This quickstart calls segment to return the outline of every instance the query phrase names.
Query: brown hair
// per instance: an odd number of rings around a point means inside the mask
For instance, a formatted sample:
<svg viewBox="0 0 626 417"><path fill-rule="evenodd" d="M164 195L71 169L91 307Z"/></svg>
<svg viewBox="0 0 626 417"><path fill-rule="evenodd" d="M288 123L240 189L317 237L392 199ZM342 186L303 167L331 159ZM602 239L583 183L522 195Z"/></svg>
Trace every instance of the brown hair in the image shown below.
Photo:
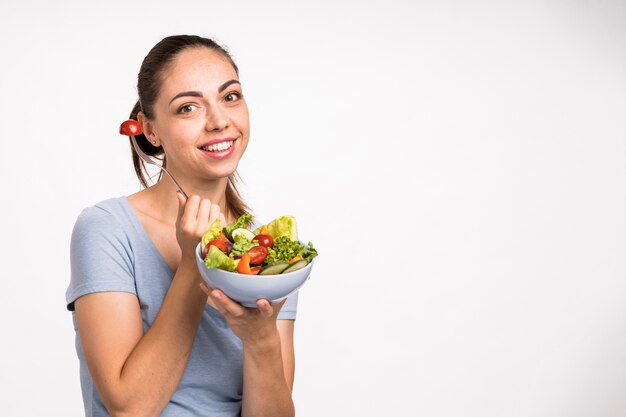
<svg viewBox="0 0 626 417"><path fill-rule="evenodd" d="M239 76L238 68L225 48L210 39L192 35L177 35L164 38L152 48L142 62L138 76L137 88L139 99L131 111L130 118L136 120L139 112L143 112L148 119L154 118L154 105L159 93L163 73L167 67L181 51L194 47L205 47L221 54L230 62ZM236 184L240 178L236 171L229 176L225 194L227 210L237 217L250 210L238 192ZM162 160L162 166L166 168L166 156L162 147L154 147L144 135L136 135L137 144L144 153L158 157ZM132 158L135 172L142 186L148 187L148 173L145 164L133 148L131 143ZM162 178L163 172L159 171L158 182Z"/></svg>

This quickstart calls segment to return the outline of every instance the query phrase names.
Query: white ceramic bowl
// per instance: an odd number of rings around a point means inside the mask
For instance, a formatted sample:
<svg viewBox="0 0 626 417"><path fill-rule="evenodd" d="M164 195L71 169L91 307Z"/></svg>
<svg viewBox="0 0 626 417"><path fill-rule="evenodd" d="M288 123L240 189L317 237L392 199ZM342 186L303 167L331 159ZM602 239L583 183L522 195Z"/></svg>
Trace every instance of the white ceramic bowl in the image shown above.
<svg viewBox="0 0 626 417"><path fill-rule="evenodd" d="M303 286L310 276L315 259L303 268L293 272L275 275L249 275L212 268L208 268L201 257L202 248L201 242L196 248L196 259L199 270L204 280L209 287L219 289L232 299L247 307L256 307L256 301L260 299L267 299L273 304L283 300Z"/></svg>

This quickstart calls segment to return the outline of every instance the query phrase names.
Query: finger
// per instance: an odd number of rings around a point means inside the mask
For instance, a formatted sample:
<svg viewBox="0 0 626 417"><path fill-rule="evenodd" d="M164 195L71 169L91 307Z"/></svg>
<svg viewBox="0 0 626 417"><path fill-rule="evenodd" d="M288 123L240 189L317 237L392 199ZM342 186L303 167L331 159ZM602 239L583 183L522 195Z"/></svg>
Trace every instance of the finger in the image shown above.
<svg viewBox="0 0 626 417"><path fill-rule="evenodd" d="M182 217L182 224L187 225L195 224L195 222L200 203L200 197L197 195L191 195L186 202L184 211Z"/></svg>
<svg viewBox="0 0 626 417"><path fill-rule="evenodd" d="M210 200L206 199L202 199L199 205L199 209L197 215L197 219L199 231L203 234L208 228L209 222L209 217L211 208L211 204Z"/></svg>
<svg viewBox="0 0 626 417"><path fill-rule="evenodd" d="M271 317L274 313L274 309L269 301L265 299L259 299L261 300L257 300L256 304L262 317L267 318Z"/></svg>
<svg viewBox="0 0 626 417"><path fill-rule="evenodd" d="M216 302L219 307L221 313L224 315L228 314L236 318L242 317L246 312L245 308L228 297L224 293L219 290L211 290L211 295Z"/></svg>
<svg viewBox="0 0 626 417"><path fill-rule="evenodd" d="M204 282L200 282L200 284L199 284L202 291L208 296L210 295L211 290Z"/></svg>
<svg viewBox="0 0 626 417"><path fill-rule="evenodd" d="M220 218L221 210L218 204L211 204L210 208L210 212L208 217L209 219L209 223L212 224L212 223L215 219Z"/></svg>

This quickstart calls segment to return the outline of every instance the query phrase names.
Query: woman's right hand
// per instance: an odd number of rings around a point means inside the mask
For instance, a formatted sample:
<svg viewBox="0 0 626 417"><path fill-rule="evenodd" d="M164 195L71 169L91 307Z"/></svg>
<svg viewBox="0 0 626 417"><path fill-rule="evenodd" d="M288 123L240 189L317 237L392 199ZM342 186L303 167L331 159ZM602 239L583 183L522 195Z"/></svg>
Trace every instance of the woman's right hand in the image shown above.
<svg viewBox="0 0 626 417"><path fill-rule="evenodd" d="M224 215L221 211L219 205L211 203L209 199L202 198L197 195L192 195L186 200L182 193L177 192L179 207L176 225L176 237L182 253L182 260L193 261L195 257L194 251L197 245L201 240L203 235L209 228L213 221L219 218L224 226L227 223Z"/></svg>
<svg viewBox="0 0 626 417"><path fill-rule="evenodd" d="M265 344L273 338L280 337L278 333L276 322L278 314L286 300L282 300L273 306L267 299L260 299L256 301L256 308L251 308L245 307L230 298L219 289L210 289L203 281L200 285L203 292L209 296L214 300L214 306L224 317L233 331L246 346L253 348Z"/></svg>

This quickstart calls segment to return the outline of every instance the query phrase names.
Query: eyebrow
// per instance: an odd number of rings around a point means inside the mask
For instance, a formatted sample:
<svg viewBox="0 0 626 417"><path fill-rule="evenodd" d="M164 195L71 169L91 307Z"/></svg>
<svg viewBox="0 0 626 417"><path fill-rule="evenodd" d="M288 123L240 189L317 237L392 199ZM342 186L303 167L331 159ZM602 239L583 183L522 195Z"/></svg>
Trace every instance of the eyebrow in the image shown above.
<svg viewBox="0 0 626 417"><path fill-rule="evenodd" d="M234 80L230 80L221 85L218 89L218 93L219 93L223 92L226 88L233 84L240 84L239 81L232 79Z"/></svg>
<svg viewBox="0 0 626 417"><path fill-rule="evenodd" d="M170 100L169 104L170 104L175 100L178 98L183 97L203 97L203 96L202 92L196 91L185 91L177 94ZM240 82L236 80L233 79L228 81L221 85L218 89L218 93L219 93L223 92L226 88L233 84L240 84Z"/></svg>

